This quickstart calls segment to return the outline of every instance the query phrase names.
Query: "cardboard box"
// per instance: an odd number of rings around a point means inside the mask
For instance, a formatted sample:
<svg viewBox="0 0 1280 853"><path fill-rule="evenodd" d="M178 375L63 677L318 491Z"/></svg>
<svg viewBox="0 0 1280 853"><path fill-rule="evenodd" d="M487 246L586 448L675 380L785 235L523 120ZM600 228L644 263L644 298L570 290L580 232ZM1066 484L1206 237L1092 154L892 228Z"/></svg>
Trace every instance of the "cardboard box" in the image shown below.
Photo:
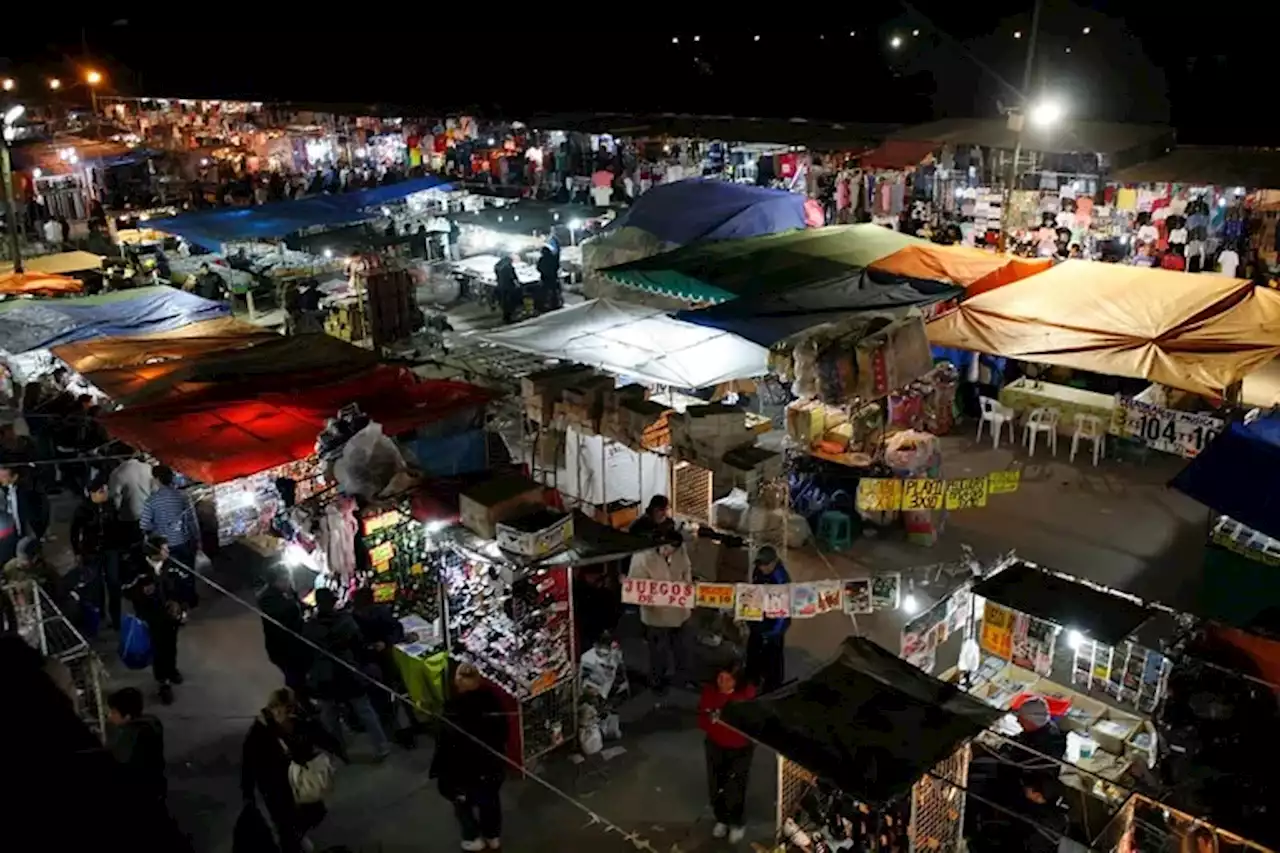
<svg viewBox="0 0 1280 853"><path fill-rule="evenodd" d="M530 374L521 380L521 393L524 404L525 416L532 421L542 424L550 423L555 418L555 406L562 400L562 391L564 387L590 378L596 375L594 369L580 365L566 365Z"/></svg>
<svg viewBox="0 0 1280 853"><path fill-rule="evenodd" d="M543 505L544 486L524 476L512 474L494 478L471 488L460 496L460 519L463 525L481 537L492 539L496 537L498 523L524 514Z"/></svg>
<svg viewBox="0 0 1280 853"><path fill-rule="evenodd" d="M568 546L574 535L573 514L554 511L546 508L541 508L495 524L497 545L503 550L529 558L539 558L556 552Z"/></svg>

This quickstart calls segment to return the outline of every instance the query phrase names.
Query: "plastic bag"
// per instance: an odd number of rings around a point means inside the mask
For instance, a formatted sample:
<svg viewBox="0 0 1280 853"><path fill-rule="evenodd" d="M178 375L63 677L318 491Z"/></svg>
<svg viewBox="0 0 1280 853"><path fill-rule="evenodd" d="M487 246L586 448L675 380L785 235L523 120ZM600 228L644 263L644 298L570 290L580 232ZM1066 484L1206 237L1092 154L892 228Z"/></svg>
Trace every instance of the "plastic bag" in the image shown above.
<svg viewBox="0 0 1280 853"><path fill-rule="evenodd" d="M334 474L340 490L346 494L370 498L380 493L395 476L406 469L404 461L395 443L383 433L381 424L370 423L349 439L344 447L341 456L334 465Z"/></svg>
<svg viewBox="0 0 1280 853"><path fill-rule="evenodd" d="M588 756L593 755L599 752L603 749L603 735L599 724L593 722L582 727L579 732L580 744L583 754Z"/></svg>
<svg viewBox="0 0 1280 853"><path fill-rule="evenodd" d="M118 648L119 657L126 667L132 669L143 669L150 665L152 657L152 648L148 626L132 614L123 614L122 627Z"/></svg>

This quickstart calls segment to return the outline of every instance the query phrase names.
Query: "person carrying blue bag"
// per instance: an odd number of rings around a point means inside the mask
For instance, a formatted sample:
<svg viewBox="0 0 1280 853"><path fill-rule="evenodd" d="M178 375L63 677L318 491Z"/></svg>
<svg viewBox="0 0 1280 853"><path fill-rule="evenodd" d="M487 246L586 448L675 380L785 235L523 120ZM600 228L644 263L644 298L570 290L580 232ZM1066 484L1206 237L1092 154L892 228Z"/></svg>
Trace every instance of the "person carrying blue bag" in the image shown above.
<svg viewBox="0 0 1280 853"><path fill-rule="evenodd" d="M173 686L183 683L183 678L177 667L177 646L179 630L186 620L186 613L191 604L185 580L170 563L167 540L160 536L150 536L144 545L144 557L138 572L127 587L137 618L146 624L150 637L153 673L159 686L159 697L165 705L173 702Z"/></svg>

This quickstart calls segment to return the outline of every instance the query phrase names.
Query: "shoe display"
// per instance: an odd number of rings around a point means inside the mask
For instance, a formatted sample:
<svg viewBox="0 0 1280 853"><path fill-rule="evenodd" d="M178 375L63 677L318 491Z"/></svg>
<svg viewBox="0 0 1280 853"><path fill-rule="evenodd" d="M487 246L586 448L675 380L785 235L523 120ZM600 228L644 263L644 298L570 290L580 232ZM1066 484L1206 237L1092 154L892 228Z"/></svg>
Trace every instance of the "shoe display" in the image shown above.
<svg viewBox="0 0 1280 853"><path fill-rule="evenodd" d="M717 839L721 838L725 838L728 832L728 828L726 824L717 822L712 829L712 836Z"/></svg>

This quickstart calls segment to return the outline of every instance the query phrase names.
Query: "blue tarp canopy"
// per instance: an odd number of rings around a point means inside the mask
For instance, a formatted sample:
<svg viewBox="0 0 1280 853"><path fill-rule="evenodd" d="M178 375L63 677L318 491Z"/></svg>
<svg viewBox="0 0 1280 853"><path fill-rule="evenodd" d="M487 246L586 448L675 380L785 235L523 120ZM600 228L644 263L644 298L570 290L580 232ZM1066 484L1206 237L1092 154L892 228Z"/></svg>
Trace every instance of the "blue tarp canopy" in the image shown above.
<svg viewBox="0 0 1280 853"><path fill-rule="evenodd" d="M229 308L225 304L208 300L167 286L154 286L89 297L52 300L16 300L0 303L0 350L14 355L100 337L116 337L159 333L173 330L198 322L229 315Z"/></svg>
<svg viewBox="0 0 1280 853"><path fill-rule="evenodd" d="M1280 539L1280 493L1275 490L1276 483L1280 483L1280 417L1272 415L1247 424L1234 423L1212 442L1171 481L1171 486L1214 510L1273 538Z"/></svg>
<svg viewBox="0 0 1280 853"><path fill-rule="evenodd" d="M174 217L152 220L146 223L149 228L180 236L192 243L213 251L220 251L224 243L231 241L281 238L297 232L319 226L337 227L377 217L368 210L429 189L449 189L439 177L427 176L386 185L339 194L317 196L250 207L191 212Z"/></svg>
<svg viewBox="0 0 1280 853"><path fill-rule="evenodd" d="M656 186L641 195L627 213L618 220L615 227L635 227L654 235L664 242L685 245L701 240L741 239L806 227L804 195L784 191L710 179L687 179Z"/></svg>

